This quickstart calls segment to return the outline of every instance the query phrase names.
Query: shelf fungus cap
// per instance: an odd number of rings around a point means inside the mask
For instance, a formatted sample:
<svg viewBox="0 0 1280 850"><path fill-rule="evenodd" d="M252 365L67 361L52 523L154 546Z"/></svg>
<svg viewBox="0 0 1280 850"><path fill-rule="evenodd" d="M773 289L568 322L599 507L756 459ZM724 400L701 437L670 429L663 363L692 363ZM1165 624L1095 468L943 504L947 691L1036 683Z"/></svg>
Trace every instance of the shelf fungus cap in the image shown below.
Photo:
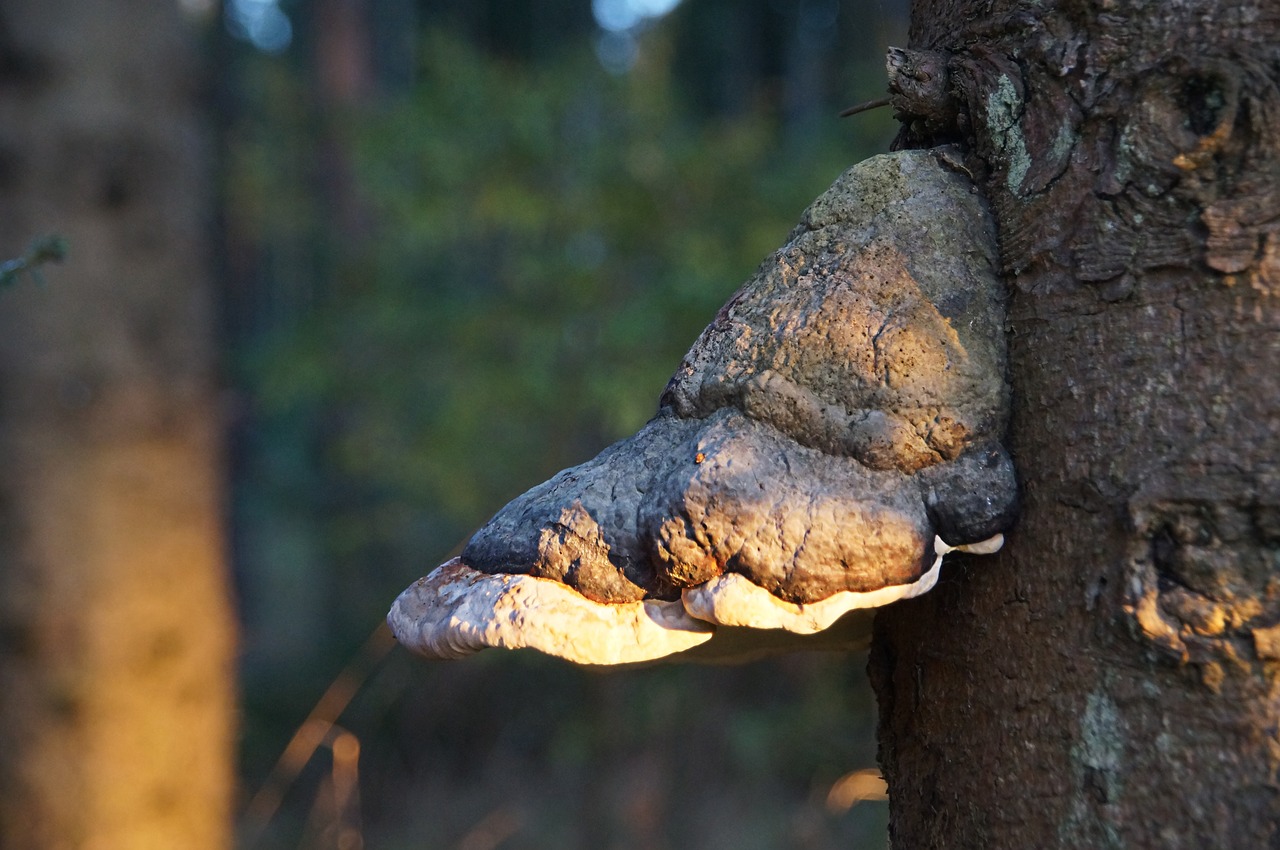
<svg viewBox="0 0 1280 850"><path fill-rule="evenodd" d="M1006 294L995 272L997 256L991 219L969 180L932 151L906 151L872 158L849 170L810 206L784 246L727 303L687 353L661 398L658 414L637 433L516 498L476 533L461 554L401 594L388 618L400 642L430 657L452 658L488 647L529 647L583 664L627 664L659 659L757 655L762 649L866 645L873 609L932 589L947 551L994 552L1015 515L1017 494L1012 462L1001 444L1009 409L1003 330Z"/></svg>

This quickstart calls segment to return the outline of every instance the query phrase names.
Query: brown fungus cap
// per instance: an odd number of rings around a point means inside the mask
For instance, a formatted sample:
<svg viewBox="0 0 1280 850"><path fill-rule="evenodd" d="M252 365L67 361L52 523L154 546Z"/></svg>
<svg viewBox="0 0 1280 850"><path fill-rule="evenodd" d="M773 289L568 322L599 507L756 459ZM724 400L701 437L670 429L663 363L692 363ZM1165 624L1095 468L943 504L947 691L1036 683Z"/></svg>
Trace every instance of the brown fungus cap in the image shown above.
<svg viewBox="0 0 1280 850"><path fill-rule="evenodd" d="M473 537L460 557L404 593L389 618L400 640L430 656L453 656L457 646L530 646L583 663L627 663L682 652L713 637L705 623L797 632L821 631L847 610L872 608L931 588L947 544L990 540L1012 522L1017 505L1013 467L1000 442L1008 415L1003 327L1005 293L995 273L996 251L991 219L967 178L924 150L874 157L852 168L812 204L789 239L727 303L689 351L663 394L658 415L636 434L513 500ZM572 616L542 600L552 598L585 612L576 633ZM624 632L627 652L570 648L576 642L611 647Z"/></svg>

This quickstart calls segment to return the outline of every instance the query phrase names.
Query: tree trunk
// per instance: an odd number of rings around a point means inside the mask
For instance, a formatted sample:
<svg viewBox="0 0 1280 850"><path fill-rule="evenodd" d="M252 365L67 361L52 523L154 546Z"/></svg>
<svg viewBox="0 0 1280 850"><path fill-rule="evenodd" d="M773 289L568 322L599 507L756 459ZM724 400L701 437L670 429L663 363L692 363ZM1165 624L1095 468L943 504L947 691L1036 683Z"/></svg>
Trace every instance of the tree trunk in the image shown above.
<svg viewBox="0 0 1280 850"><path fill-rule="evenodd" d="M881 706L880 756L891 794L891 839L898 848L1008 847L1280 848L1280 288L1280 6L1267 0L1149 4L1128 0L916 0L911 37L911 65L931 72L900 83L914 92L905 143L960 139L998 218L1005 270L1014 292L1008 326L1015 410L1011 438L1023 489L1023 516L999 558L952 565L935 592L881 614L869 667Z"/></svg>
<svg viewBox="0 0 1280 850"><path fill-rule="evenodd" d="M228 846L233 701L232 626L221 548L210 282L206 252L209 146L196 109L196 53L173 0L86 3L75 0L9 0L0 11L0 252L13 257L32 235L58 231L70 241L70 262L47 272L44 288L25 282L0 294L0 848L219 848Z"/></svg>

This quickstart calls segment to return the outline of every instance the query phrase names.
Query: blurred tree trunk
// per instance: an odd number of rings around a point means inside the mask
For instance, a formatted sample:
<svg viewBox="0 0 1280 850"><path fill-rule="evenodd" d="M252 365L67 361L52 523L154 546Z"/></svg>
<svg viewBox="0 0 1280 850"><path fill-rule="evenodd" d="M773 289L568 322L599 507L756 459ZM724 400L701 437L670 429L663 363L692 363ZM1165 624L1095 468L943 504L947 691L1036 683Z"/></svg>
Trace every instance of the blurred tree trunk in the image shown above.
<svg viewBox="0 0 1280 850"><path fill-rule="evenodd" d="M369 100L378 89L370 33L371 10L367 0L316 0L311 9L312 65L322 136L318 143L319 166L316 175L327 218L340 236L344 252L357 253L368 240L371 227L369 210L357 191L353 151L345 123L359 103Z"/></svg>
<svg viewBox="0 0 1280 850"><path fill-rule="evenodd" d="M13 257L33 235L57 230L70 241L70 262L49 272L47 287L24 284L0 294L0 845L6 848L196 849L229 847L233 728L233 629L221 545L218 419L214 405L211 290L205 233L212 204L208 175L211 151L197 106L198 56L174 0L83 3L76 0L5 0L0 15L0 253Z"/></svg>
<svg viewBox="0 0 1280 850"><path fill-rule="evenodd" d="M1280 312L1280 6L1267 0L1142 3L1132 0L916 0L911 45L934 50L932 81L950 73L946 96L920 99L915 142L959 138L999 220L1003 261L1014 291L1009 327L1015 408L1012 441L1025 493L1022 519L999 558L952 565L936 592L881 615L870 665L881 706L880 755L891 793L891 841L901 848L1280 847Z"/></svg>

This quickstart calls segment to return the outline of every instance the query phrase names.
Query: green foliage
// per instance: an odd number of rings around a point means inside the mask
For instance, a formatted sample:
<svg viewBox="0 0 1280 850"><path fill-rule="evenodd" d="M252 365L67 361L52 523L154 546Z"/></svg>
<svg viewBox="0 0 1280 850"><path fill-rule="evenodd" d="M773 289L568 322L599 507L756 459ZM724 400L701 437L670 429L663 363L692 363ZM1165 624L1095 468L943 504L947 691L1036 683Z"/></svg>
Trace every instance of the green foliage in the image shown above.
<svg viewBox="0 0 1280 850"><path fill-rule="evenodd" d="M60 263L65 259L67 252L67 244L65 239L59 235L53 234L34 239L28 248L20 257L0 262L0 287L13 285L23 273L30 275L38 285L43 285L43 279L39 268L46 263Z"/></svg>
<svg viewBox="0 0 1280 850"><path fill-rule="evenodd" d="M248 785L278 753L268 740L290 732L336 665L328 655L361 641L401 588L442 560L452 545L518 493L630 433L653 415L663 386L696 336L762 258L782 244L804 207L848 165L884 143L873 124L830 120L801 148L783 145L775 111L762 107L729 116L696 114L672 78L661 29L646 33L641 63L624 76L609 75L586 49L525 64L493 59L454 34L430 35L413 89L354 107L338 121L322 120L301 75L263 60L244 79L245 115L231 131L226 193L230 243L251 254L258 301L236 340L235 378L247 401L236 515L248 621L271 630L277 667L251 653L246 665ZM802 805L808 782L870 763L870 742L846 731L862 673L845 659L712 674L698 668L591 677L552 661L492 654L449 668L420 665L372 685L344 723L370 731L397 707L405 728L367 733L368 763L425 765L449 779L448 801L421 812L411 846L447 846L493 808L494 787L513 799L546 803L527 830L542 841L513 846L607 846L589 825L610 823L601 806L624 793L631 774L659 763L673 788L725 790L663 804L685 819L671 834L738 797L716 825L743 847L784 845L778 782ZM394 800L414 794L407 768L380 792ZM290 640L314 655L308 660L281 648Z"/></svg>
<svg viewBox="0 0 1280 850"><path fill-rule="evenodd" d="M522 489L633 431L655 412L656 397L691 341L758 261L780 244L807 201L836 175L849 156L844 152L769 162L775 135L769 119L757 113L707 123L684 113L660 61L642 65L625 77L609 76L586 52L536 70L490 61L463 43L437 34L427 44L421 82L408 96L350 116L342 130L355 154L354 179L360 202L376 224L372 237L336 247L339 273L326 297L288 333L260 347L249 368L265 413L275 418L323 408L331 413L325 461L381 504L399 503L446 516L457 529L472 527ZM249 153L241 162L257 195L241 201L269 231L271 222L298 221L296 193L274 187L272 172Z"/></svg>

